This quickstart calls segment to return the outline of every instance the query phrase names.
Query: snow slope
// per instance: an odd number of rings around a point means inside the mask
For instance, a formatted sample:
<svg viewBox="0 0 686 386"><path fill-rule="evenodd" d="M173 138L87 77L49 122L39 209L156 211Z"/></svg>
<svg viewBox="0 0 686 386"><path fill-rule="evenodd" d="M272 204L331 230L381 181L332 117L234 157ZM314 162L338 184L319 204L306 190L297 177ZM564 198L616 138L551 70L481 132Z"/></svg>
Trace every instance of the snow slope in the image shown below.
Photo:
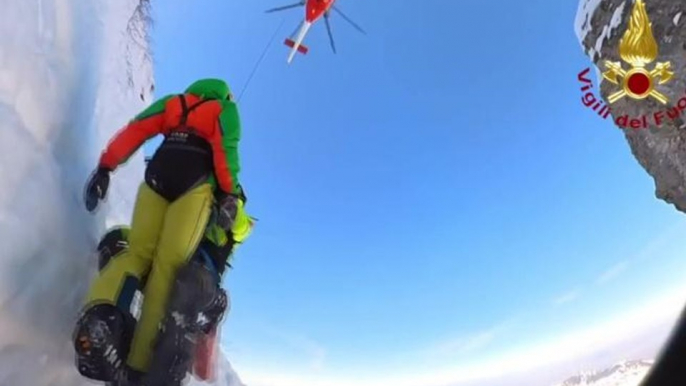
<svg viewBox="0 0 686 386"><path fill-rule="evenodd" d="M74 369L70 337L72 326L89 281L95 272L95 261L91 253L106 224L128 223L137 184L141 180L143 167L142 154L138 154L113 176L108 202L96 215L87 214L82 203L83 185L96 162L99 151L114 132L151 101L153 80L144 20L136 12L139 0L3 0L0 15L0 101L0 237L3 255L0 259L0 386L70 386L92 384L83 380ZM227 362L220 370L218 385L231 386L237 379Z"/></svg>

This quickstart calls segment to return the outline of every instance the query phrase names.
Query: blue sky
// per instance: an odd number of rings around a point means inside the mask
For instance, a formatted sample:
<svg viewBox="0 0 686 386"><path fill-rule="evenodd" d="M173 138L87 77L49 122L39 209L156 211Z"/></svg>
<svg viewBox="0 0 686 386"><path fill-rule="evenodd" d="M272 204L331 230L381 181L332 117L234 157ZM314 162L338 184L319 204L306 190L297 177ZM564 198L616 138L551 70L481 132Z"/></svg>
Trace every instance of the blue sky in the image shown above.
<svg viewBox="0 0 686 386"><path fill-rule="evenodd" d="M370 2L342 0L337 4L370 33L364 37L335 15L332 20L339 54L331 53L323 23L315 26L306 39L311 52L286 65L287 48L280 43L302 19L302 10L266 15L263 10L289 2L285 1L172 0L155 4L154 50L158 96L180 90L199 77L224 77L238 95L274 31L284 21L276 40L240 102L243 127L241 179L249 196L249 211L260 220L252 237L237 254L236 267L226 280L234 303L223 333L224 346L239 373L316 375L333 380L348 375L371 378L402 371L427 372L486 361L504 351L550 340L605 320L676 283L686 264L681 260L686 222L674 208L655 198L653 181L634 159L621 132L581 105L577 74L589 65L573 32L577 1L416 1Z"/></svg>

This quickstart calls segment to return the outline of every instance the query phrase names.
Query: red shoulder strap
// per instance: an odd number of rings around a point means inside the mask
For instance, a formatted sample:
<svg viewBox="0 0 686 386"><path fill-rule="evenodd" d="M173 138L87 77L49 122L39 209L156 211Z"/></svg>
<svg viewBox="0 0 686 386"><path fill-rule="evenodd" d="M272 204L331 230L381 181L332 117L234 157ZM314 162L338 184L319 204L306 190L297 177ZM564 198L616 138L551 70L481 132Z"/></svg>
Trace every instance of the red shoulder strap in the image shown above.
<svg viewBox="0 0 686 386"><path fill-rule="evenodd" d="M188 116L192 111L204 103L209 101L212 99L202 99L189 107L184 94L179 95L182 111L181 118L180 122L179 122L182 126L186 124Z"/></svg>

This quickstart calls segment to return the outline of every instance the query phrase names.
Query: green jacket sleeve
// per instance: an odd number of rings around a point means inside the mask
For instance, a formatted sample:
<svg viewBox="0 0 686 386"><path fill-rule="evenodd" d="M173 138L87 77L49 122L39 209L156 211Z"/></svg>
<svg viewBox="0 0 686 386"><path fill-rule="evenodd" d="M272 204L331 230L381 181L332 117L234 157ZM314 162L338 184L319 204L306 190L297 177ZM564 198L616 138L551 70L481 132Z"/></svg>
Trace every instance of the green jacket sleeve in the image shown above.
<svg viewBox="0 0 686 386"><path fill-rule="evenodd" d="M222 132L222 146L224 150L228 167L233 181L234 193L240 193L241 189L238 177L241 168L238 147L239 142L241 138L241 125L237 107L235 103L226 100L222 102L222 111L220 114L219 119Z"/></svg>

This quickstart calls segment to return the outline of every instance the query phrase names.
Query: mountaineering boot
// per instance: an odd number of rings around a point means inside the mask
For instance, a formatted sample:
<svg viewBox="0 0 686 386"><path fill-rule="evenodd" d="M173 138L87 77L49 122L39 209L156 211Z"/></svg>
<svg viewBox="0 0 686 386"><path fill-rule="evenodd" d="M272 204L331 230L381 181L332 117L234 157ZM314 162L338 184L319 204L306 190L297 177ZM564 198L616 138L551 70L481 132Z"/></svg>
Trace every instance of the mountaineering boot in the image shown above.
<svg viewBox="0 0 686 386"><path fill-rule="evenodd" d="M111 382L117 379L124 363L128 352L128 344L134 321L130 319L115 306L108 304L100 304L87 309L81 316L78 321L74 332L73 341L76 353L77 367L80 374L90 379L107 382Z"/></svg>
<svg viewBox="0 0 686 386"><path fill-rule="evenodd" d="M207 381L211 382L214 378L216 371L216 361L218 338L218 331L221 319L226 312L228 312L229 304L228 294L220 287L210 305L206 310L202 311L198 319L199 327L202 332L195 346L192 373L195 378L202 381Z"/></svg>
<svg viewBox="0 0 686 386"><path fill-rule="evenodd" d="M211 331L210 318L221 318L223 311L217 313L222 303L226 305L226 297L222 300L221 290L213 273L205 266L192 260L178 271L170 299L168 308L155 344L151 365L149 370L141 382L141 386L180 386L192 367L194 358L194 352L197 344L206 329ZM213 311L213 315L204 315L209 310Z"/></svg>
<svg viewBox="0 0 686 386"><path fill-rule="evenodd" d="M229 303L228 297L225 291L221 288L217 288L216 292L211 303L204 309L200 311L197 320L198 326L203 333L208 334L218 326L225 313L228 311Z"/></svg>

